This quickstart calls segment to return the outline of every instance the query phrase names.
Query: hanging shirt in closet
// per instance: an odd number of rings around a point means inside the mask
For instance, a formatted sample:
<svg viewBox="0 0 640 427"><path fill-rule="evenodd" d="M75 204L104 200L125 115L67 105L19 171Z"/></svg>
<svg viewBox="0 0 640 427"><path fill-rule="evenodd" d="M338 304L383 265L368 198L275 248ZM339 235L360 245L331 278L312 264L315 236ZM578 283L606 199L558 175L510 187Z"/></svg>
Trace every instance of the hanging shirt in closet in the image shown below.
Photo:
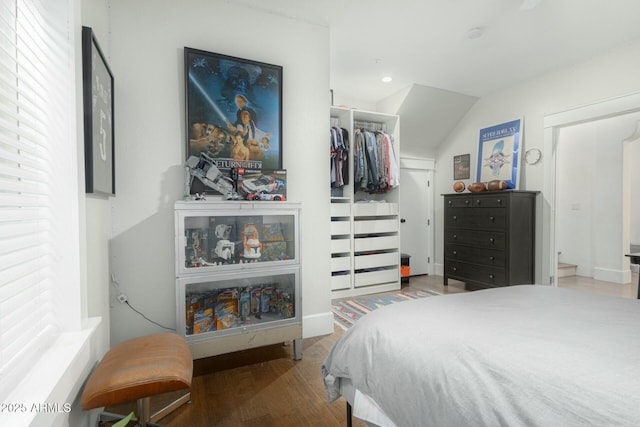
<svg viewBox="0 0 640 427"><path fill-rule="evenodd" d="M355 191L363 191L371 193L384 193L399 185L399 169L395 153L392 137L382 132L373 132L361 129L356 129L355 133L354 150L354 173Z"/></svg>
<svg viewBox="0 0 640 427"><path fill-rule="evenodd" d="M349 134L347 130L333 125L330 129L330 145L331 187L334 188L341 188L349 181L348 167Z"/></svg>

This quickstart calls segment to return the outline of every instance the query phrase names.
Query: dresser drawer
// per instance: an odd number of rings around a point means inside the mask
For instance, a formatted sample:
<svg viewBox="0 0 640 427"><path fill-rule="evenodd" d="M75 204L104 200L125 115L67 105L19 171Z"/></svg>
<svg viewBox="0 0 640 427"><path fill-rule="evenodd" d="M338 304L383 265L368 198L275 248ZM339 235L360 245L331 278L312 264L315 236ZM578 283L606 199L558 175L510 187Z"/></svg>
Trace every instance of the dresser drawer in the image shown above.
<svg viewBox="0 0 640 427"><path fill-rule="evenodd" d="M473 199L470 195L468 196L458 196L445 199L445 209L449 208L460 207L469 207L473 206Z"/></svg>
<svg viewBox="0 0 640 427"><path fill-rule="evenodd" d="M504 207L508 205L509 198L503 194L494 194L490 195L478 196L477 195L473 197L473 206L478 207Z"/></svg>
<svg viewBox="0 0 640 427"><path fill-rule="evenodd" d="M453 261L447 261L445 265L445 274L450 278L473 282L491 286L504 286L506 283L504 269L476 265L463 262Z"/></svg>
<svg viewBox="0 0 640 427"><path fill-rule="evenodd" d="M445 231L445 244L452 244L482 248L501 250L505 250L506 242L505 233L497 231L482 231L465 229L447 228Z"/></svg>
<svg viewBox="0 0 640 427"><path fill-rule="evenodd" d="M447 209L445 213L445 226L450 227L468 227L482 229L489 229L504 230L506 226L506 210L503 208L469 209L469 208L456 207Z"/></svg>
<svg viewBox="0 0 640 427"><path fill-rule="evenodd" d="M492 267L503 268L506 264L506 259L505 252L500 250L484 249L466 246L452 245L445 245L445 257L447 260L458 261L464 261L473 263Z"/></svg>

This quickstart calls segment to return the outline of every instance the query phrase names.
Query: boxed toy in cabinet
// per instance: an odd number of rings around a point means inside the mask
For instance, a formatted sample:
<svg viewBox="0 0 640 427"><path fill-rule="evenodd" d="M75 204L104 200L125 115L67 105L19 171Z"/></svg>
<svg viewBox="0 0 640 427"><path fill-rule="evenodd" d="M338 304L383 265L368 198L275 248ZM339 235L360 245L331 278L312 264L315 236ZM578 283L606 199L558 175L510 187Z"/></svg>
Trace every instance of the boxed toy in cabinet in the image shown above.
<svg viewBox="0 0 640 427"><path fill-rule="evenodd" d="M199 291L189 292L186 297L186 334L191 335L249 325L263 320L263 315L273 316L264 320L274 320L291 318L295 316L294 301L294 292L292 286L284 284L266 284L262 285L244 288L231 288L203 292Z"/></svg>

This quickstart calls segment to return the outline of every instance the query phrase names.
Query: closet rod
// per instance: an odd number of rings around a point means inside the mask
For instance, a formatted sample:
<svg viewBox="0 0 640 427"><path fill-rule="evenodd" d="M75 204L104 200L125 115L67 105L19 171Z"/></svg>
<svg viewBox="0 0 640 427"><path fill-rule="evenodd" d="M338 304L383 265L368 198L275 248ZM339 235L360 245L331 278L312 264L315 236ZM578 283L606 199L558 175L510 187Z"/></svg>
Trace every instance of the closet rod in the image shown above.
<svg viewBox="0 0 640 427"><path fill-rule="evenodd" d="M386 123L374 122L366 121L354 120L354 127L374 132L378 131L382 132L386 132Z"/></svg>

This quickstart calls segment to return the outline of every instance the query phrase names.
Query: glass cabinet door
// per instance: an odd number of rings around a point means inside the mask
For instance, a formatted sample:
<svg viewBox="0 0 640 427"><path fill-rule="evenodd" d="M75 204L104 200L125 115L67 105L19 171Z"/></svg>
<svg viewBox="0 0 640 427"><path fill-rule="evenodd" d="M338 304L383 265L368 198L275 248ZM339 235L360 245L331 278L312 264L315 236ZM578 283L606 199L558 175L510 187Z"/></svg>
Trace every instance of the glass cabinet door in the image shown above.
<svg viewBox="0 0 640 427"><path fill-rule="evenodd" d="M256 213L248 214L241 212L178 211L176 217L177 225L177 275L196 273L200 274L217 271L233 270L244 267L248 268L284 265L298 263L299 249L296 244L298 228L298 218L297 211Z"/></svg>
<svg viewBox="0 0 640 427"><path fill-rule="evenodd" d="M283 324L300 321L299 305L298 268L292 269L277 269L257 270L247 273L232 273L207 276L194 276L178 279L178 301L184 301L179 307L178 323L179 331L190 341L237 333L245 331L276 327Z"/></svg>

